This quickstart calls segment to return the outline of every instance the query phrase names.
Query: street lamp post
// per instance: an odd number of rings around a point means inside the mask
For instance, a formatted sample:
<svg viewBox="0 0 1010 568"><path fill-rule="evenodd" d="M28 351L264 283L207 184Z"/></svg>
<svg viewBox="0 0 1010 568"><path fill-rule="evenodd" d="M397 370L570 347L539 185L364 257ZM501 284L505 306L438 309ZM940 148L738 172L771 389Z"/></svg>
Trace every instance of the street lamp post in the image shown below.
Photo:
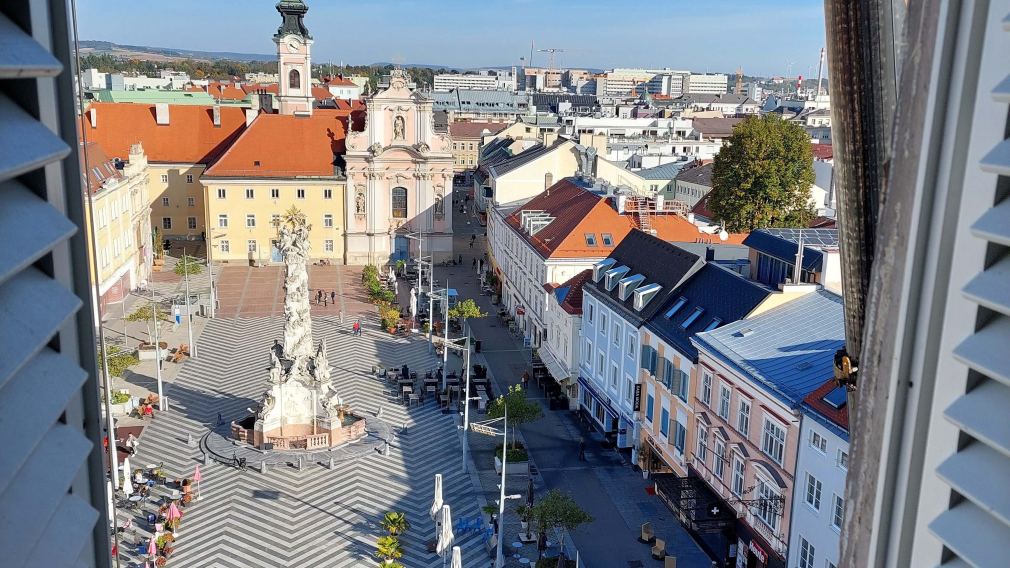
<svg viewBox="0 0 1010 568"><path fill-rule="evenodd" d="M191 357L196 358L197 356L195 344L193 340L192 317L190 302L190 293L189 280L190 262L189 258L184 248L183 262L185 275L185 303L187 315L189 349Z"/></svg>
<svg viewBox="0 0 1010 568"><path fill-rule="evenodd" d="M504 525L504 513L507 459L507 429L508 425L507 410L507 405L503 404L504 411L502 461L498 523L498 534L496 552L495 568L503 568L504 564L503 553Z"/></svg>
<svg viewBox="0 0 1010 568"><path fill-rule="evenodd" d="M449 332L448 327L449 315L448 317L449 305L449 282L447 278L445 293L445 302L443 306L444 318L444 345L443 354L442 377L442 390L446 392L447 386L447 362L449 346L448 337Z"/></svg>
<svg viewBox="0 0 1010 568"><path fill-rule="evenodd" d="M213 244L213 227L208 227L206 246L206 253L209 277L210 297L210 318L215 319L216 301L216 297L214 284L212 252Z"/></svg>
<svg viewBox="0 0 1010 568"><path fill-rule="evenodd" d="M163 395L163 386L161 368L161 361L162 357L158 332L158 322L157 305L155 299L155 294L153 286L151 288L151 299L153 323L155 350L156 374L159 411L167 410L167 402Z"/></svg>
<svg viewBox="0 0 1010 568"><path fill-rule="evenodd" d="M464 414L463 418L464 422L463 427L464 438L462 446L463 458L463 471L468 472L467 455L469 422L470 388L470 338L469 333L466 334L464 346L465 389L464 398Z"/></svg>

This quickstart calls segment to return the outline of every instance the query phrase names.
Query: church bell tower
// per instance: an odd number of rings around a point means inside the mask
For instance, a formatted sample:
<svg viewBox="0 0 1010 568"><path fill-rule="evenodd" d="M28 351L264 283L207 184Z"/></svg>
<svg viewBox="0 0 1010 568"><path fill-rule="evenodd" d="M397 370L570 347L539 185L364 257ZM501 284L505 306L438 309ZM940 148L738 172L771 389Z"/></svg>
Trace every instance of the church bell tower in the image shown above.
<svg viewBox="0 0 1010 568"><path fill-rule="evenodd" d="M301 0L281 0L275 7L282 17L282 22L273 38L277 46L278 62L278 100L280 113L289 115L298 112L312 112L313 102L311 76L311 46L313 41L304 24L304 17L309 7Z"/></svg>

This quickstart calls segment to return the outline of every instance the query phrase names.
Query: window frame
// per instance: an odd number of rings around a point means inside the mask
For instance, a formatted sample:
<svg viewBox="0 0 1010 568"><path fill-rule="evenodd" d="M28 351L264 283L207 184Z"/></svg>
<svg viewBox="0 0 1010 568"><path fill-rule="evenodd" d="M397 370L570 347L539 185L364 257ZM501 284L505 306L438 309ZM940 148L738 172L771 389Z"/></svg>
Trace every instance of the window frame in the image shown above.
<svg viewBox="0 0 1010 568"><path fill-rule="evenodd" d="M773 420L766 414L763 418L761 441L761 451L780 466L784 465L785 457L785 449L788 437L788 429L780 424L777 420ZM781 440L771 435L770 428L774 429L782 433ZM775 449L776 444L778 447L778 455L777 457L770 451ZM769 448L768 440L772 442Z"/></svg>

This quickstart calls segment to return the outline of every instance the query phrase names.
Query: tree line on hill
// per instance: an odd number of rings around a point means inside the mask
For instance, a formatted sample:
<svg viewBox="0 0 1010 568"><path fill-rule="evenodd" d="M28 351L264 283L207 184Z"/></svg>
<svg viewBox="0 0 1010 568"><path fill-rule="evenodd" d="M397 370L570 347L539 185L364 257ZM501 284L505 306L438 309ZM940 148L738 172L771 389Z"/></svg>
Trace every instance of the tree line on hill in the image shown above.
<svg viewBox="0 0 1010 568"><path fill-rule="evenodd" d="M223 80L244 79L245 73L277 73L277 62L271 61L200 60L186 59L167 61L155 61L143 59L117 57L107 53L91 53L81 57L81 69L95 68L101 72L111 73L140 74L155 77L163 68L187 73L193 79ZM317 78L339 75L350 76L365 76L369 78L370 91L374 92L382 75L387 75L393 68L393 64L377 65L336 65L325 63L313 64L313 75ZM456 69L412 66L406 66L405 69L419 88L432 87L434 75L446 73L461 73Z"/></svg>

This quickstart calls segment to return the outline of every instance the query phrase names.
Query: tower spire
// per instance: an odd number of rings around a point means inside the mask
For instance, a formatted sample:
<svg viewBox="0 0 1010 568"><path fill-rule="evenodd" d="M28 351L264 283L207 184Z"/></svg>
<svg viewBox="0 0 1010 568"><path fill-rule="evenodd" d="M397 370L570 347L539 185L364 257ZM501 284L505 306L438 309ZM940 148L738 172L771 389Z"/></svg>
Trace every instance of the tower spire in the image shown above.
<svg viewBox="0 0 1010 568"><path fill-rule="evenodd" d="M304 17L308 10L308 6L301 0L280 0L276 6L276 10L282 15L282 23L274 37L280 38L286 35L296 35L308 39L312 38L304 24Z"/></svg>

